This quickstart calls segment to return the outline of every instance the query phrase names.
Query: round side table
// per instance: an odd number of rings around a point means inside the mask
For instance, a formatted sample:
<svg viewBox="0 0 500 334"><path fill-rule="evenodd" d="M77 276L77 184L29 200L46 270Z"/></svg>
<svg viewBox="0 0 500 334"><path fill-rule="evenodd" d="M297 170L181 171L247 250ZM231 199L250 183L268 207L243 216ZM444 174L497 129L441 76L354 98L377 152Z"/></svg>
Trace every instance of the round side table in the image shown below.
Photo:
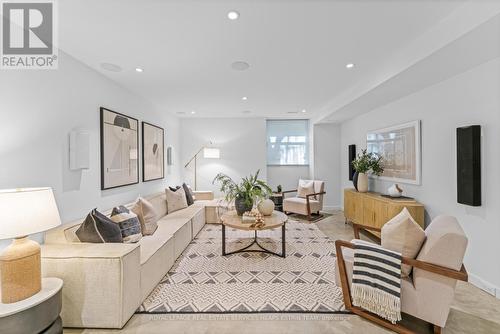
<svg viewBox="0 0 500 334"><path fill-rule="evenodd" d="M25 333L62 334L62 322L59 315L61 311L62 301L62 293L63 281L58 278L42 278L42 287L40 292L28 298L18 302L7 304L0 303L0 326L2 333L17 334Z"/></svg>

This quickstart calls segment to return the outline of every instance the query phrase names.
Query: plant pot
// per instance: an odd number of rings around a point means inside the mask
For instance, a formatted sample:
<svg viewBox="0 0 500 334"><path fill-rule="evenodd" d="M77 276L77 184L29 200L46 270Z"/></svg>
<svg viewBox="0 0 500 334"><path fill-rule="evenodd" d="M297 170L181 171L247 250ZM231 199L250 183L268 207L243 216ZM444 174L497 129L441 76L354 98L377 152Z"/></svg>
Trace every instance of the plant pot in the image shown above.
<svg viewBox="0 0 500 334"><path fill-rule="evenodd" d="M364 173L358 173L357 182L357 191L363 193L364 193L368 191L368 175Z"/></svg>
<svg viewBox="0 0 500 334"><path fill-rule="evenodd" d="M272 215L273 211L274 211L275 205L273 201L269 199L265 199L260 202L259 203L257 206L258 211L263 215L265 216L269 216Z"/></svg>
<svg viewBox="0 0 500 334"><path fill-rule="evenodd" d="M235 208L238 215L238 216L242 216L244 212L249 211L251 211L253 207L253 203L247 204L244 198L236 198L235 201Z"/></svg>

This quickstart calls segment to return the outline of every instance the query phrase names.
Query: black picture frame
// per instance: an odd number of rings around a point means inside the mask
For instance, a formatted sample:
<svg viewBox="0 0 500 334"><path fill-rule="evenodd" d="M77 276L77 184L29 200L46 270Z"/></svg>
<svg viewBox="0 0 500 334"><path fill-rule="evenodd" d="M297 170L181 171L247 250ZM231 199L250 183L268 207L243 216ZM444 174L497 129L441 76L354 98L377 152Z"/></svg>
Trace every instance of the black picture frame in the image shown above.
<svg viewBox="0 0 500 334"><path fill-rule="evenodd" d="M144 121L142 121L141 133L142 137L142 177L142 181L145 182L164 179L165 177L165 141L164 128ZM161 165L161 177L155 177L149 178L147 174L148 172L146 166L146 144L145 139L146 129L148 126L156 129L161 130L161 150L162 154Z"/></svg>
<svg viewBox="0 0 500 334"><path fill-rule="evenodd" d="M134 181L130 182L111 186L107 186L105 169L106 153L107 150L105 140L105 113L110 113L119 116L123 121L123 117L130 122L131 121L135 124L136 134L136 143L137 155L139 154L139 121L135 118L129 116L112 110L104 107L100 107L100 157L101 179L101 190L107 190L139 183L139 159L137 156L136 162L136 176Z"/></svg>

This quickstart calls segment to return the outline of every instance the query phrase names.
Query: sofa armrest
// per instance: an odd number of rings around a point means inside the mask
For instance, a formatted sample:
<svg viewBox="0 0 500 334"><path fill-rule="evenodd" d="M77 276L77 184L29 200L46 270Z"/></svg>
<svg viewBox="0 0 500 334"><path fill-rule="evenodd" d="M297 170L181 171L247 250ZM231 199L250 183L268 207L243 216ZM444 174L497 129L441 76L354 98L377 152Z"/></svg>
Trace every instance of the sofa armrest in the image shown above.
<svg viewBox="0 0 500 334"><path fill-rule="evenodd" d="M41 246L42 268L42 276L47 277L59 277L64 281L63 296L63 306L61 314L64 327L107 328L122 328L133 314L141 302L140 269L140 248L138 244L111 244L70 243L66 244L45 244Z"/></svg>
<svg viewBox="0 0 500 334"><path fill-rule="evenodd" d="M194 191L195 199L198 200L213 200L214 198L214 193L211 191Z"/></svg>

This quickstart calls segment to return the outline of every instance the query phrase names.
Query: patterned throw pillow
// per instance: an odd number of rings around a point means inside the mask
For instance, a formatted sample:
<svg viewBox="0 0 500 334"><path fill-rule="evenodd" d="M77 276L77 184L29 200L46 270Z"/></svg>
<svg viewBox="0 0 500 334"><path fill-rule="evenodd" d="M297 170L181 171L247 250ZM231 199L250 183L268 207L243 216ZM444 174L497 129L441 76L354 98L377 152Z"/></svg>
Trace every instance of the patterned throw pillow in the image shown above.
<svg viewBox="0 0 500 334"><path fill-rule="evenodd" d="M134 213L138 216L141 226L141 230L143 235L152 235L156 231L157 227L158 216L152 204L148 201L141 197L139 197L134 205L131 210Z"/></svg>
<svg viewBox="0 0 500 334"><path fill-rule="evenodd" d="M118 206L113 209L110 217L113 222L117 223L120 228L124 244L125 243L134 243L139 241L142 237L141 228L140 222L137 215L129 210L124 206Z"/></svg>
<svg viewBox="0 0 500 334"><path fill-rule="evenodd" d="M167 188L166 191L167 209L169 214L187 207L187 203L186 196L185 192L183 188L180 188L175 191L170 190L172 189Z"/></svg>
<svg viewBox="0 0 500 334"><path fill-rule="evenodd" d="M184 184L183 182L182 187L185 193L186 197L187 205L189 206L193 204L194 204L194 199L192 191L190 187L185 183Z"/></svg>
<svg viewBox="0 0 500 334"><path fill-rule="evenodd" d="M81 242L98 243L122 243L123 241L122 235L119 227L110 219L95 209L93 209L87 216L76 232L77 237Z"/></svg>
<svg viewBox="0 0 500 334"><path fill-rule="evenodd" d="M315 193L314 188L314 182L312 181L306 182L308 181L303 180L299 180L298 195L298 197L302 198L306 198L306 194L307 195ZM313 199L315 199L315 197L310 198Z"/></svg>

